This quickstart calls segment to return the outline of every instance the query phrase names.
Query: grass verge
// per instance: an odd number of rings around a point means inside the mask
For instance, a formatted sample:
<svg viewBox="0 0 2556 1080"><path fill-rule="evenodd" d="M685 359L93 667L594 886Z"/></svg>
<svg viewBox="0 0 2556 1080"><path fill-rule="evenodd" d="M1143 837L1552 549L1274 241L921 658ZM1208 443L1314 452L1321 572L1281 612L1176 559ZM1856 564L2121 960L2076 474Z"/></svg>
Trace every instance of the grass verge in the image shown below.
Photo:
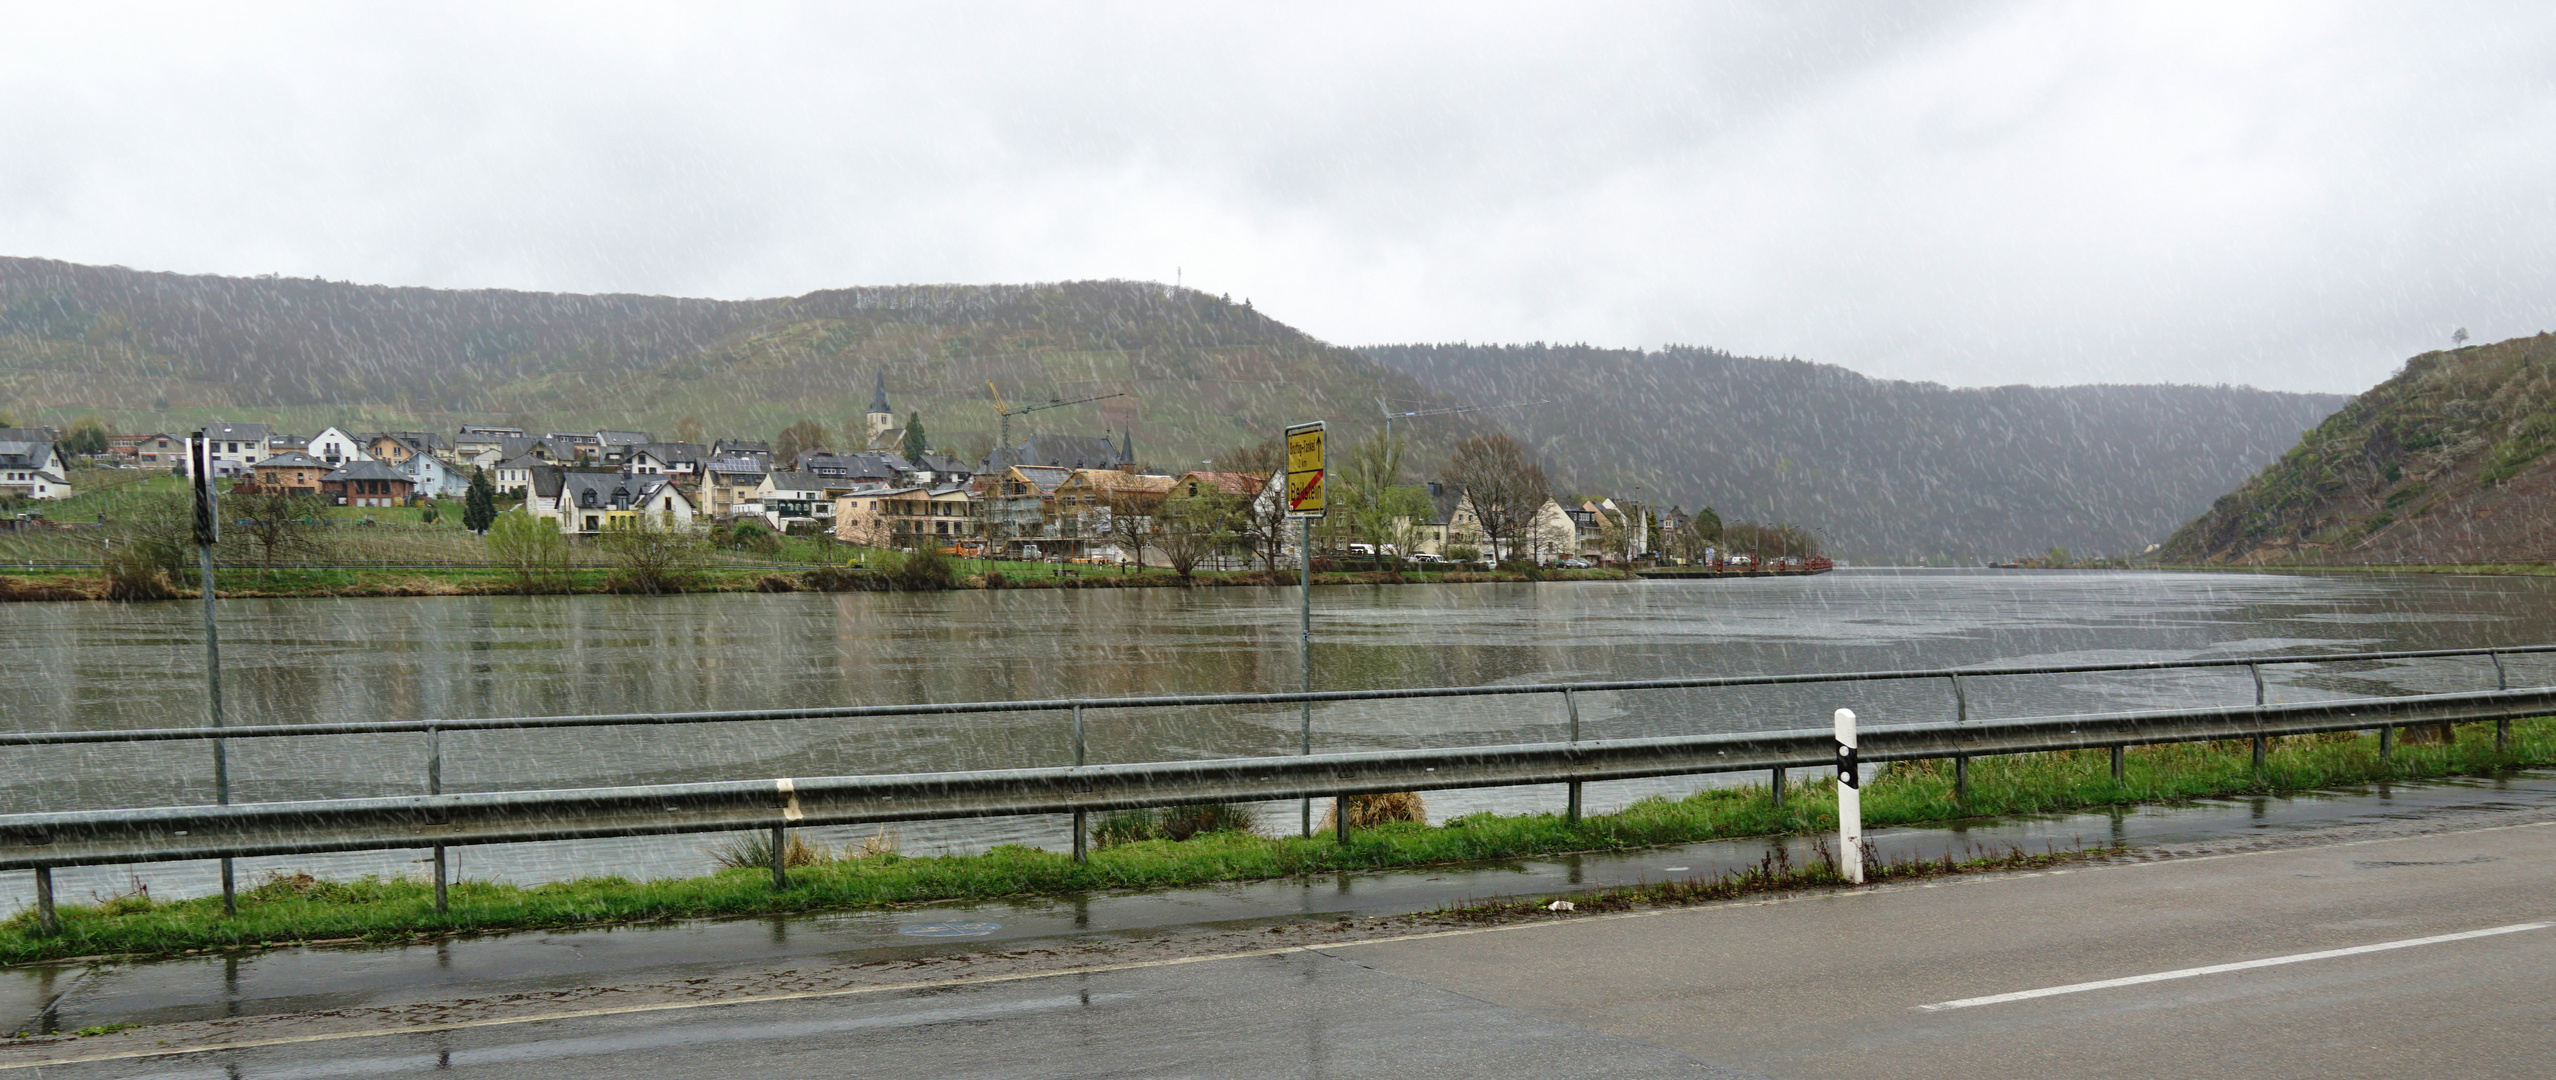
<svg viewBox="0 0 2556 1080"><path fill-rule="evenodd" d="M1654 798L1573 824L1557 815L1471 815L1434 826L1404 823L1352 833L1347 843L1223 830L1180 840L1143 840L1095 850L1083 865L1058 852L1006 845L980 855L910 857L886 850L844 852L791 870L789 888L774 891L764 868L739 868L699 877L645 881L606 877L533 886L467 881L453 887L449 912L433 912L430 886L416 880L279 878L243 893L236 917L224 917L215 898L155 902L146 893L60 906L61 932L43 934L29 909L0 922L0 964L103 954L165 955L299 943L400 942L456 934L1061 895L1092 891L1189 887L1214 883L1622 850L1744 836L1816 834L1835 830L1834 790L1826 781L1794 787L1779 809L1765 787L1718 788L1677 800ZM2509 750L2496 753L2491 724L2462 725L2452 743L2398 744L2392 762L2379 761L2375 736L2347 734L2278 740L2263 770L2252 769L2245 743L2189 744L2133 749L2124 780L2112 780L2104 750L1974 759L1970 801L1955 800L1949 768L1929 762L1895 764L1864 789L1867 827L1934 823L1969 817L2066 811L2217 796L2302 791L2382 780L2489 774L2499 769L2556 763L2556 718L2516 721Z"/></svg>

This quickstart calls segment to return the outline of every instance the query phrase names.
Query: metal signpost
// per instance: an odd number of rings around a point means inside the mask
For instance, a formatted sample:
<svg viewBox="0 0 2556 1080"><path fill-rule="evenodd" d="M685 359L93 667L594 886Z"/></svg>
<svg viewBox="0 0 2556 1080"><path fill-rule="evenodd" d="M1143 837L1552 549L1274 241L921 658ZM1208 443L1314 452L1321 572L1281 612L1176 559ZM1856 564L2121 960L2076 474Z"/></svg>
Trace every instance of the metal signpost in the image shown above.
<svg viewBox="0 0 2556 1080"><path fill-rule="evenodd" d="M1840 708L1834 712L1839 833L1839 865L1842 876L1850 883L1863 884L1865 875L1861 857L1860 780L1857 752L1856 715L1851 709Z"/></svg>
<svg viewBox="0 0 2556 1080"><path fill-rule="evenodd" d="M208 712L211 728L222 728L224 721L216 613L215 564L214 546L218 543L218 514L207 432L200 430L193 434L189 453L193 498L193 537L198 549L207 654ZM226 740L214 739L213 752L216 805L229 805ZM220 859L220 878L225 915L236 915L234 860L227 857Z"/></svg>
<svg viewBox="0 0 2556 1080"><path fill-rule="evenodd" d="M1312 530L1314 520L1325 516L1325 421L1290 426L1285 430L1286 466L1283 494L1287 500L1288 516L1300 521L1300 586L1301 610L1300 663L1303 692L1312 692L1310 589ZM1311 754L1310 701L1300 703L1301 753ZM1299 801L1302 835L1311 837L1310 797ZM1344 796L1335 805L1336 829L1346 835L1347 811Z"/></svg>

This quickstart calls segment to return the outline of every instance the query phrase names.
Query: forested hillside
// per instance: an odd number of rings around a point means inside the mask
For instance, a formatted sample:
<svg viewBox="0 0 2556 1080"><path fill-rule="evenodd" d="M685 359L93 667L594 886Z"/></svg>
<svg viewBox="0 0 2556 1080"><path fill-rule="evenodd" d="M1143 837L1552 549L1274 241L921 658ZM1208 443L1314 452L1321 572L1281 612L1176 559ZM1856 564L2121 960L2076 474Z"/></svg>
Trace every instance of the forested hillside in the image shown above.
<svg viewBox="0 0 2556 1080"><path fill-rule="evenodd" d="M2162 554L2174 561L2259 564L2500 563L2556 561L2556 434L2556 333L2415 356L2392 378L2359 396L2307 434L2276 462L2226 496L2174 535Z"/></svg>
<svg viewBox="0 0 2556 1080"><path fill-rule="evenodd" d="M1720 510L1726 518L1801 522L1851 558L1977 560L2067 548L2116 555L2151 544L2290 445L2344 398L2204 387L1948 388L1865 378L1838 367L1683 349L1654 352L1537 346L1334 347L1226 298L1144 282L854 288L751 301L382 287L312 280L167 274L30 259L0 259L0 407L25 424L63 424L94 411L118 432L174 431L205 420L266 421L306 434L324 426L442 429L489 421L550 430L633 428L668 433L690 418L708 435L768 436L802 418L839 432L866 410L879 371L898 413L919 412L936 444L972 458L993 444L989 381L1012 403L1119 393L1129 396L1018 417L1013 433L1132 431L1139 459L1175 471L1300 420L1327 419L1344 445L1375 430L1382 400L1405 412L1536 400L1544 405L1404 420L1412 466L1426 474L1462 436L1505 428L1531 443L1564 493L1597 492Z"/></svg>
<svg viewBox="0 0 2556 1080"><path fill-rule="evenodd" d="M1843 368L1800 361L1742 358L1706 349L1620 350L1570 346L1405 345L1360 350L1442 395L1485 406L1544 402L1481 414L1531 442L1561 483L1622 493L1640 485L1660 501L1713 506L1725 516L1793 521L1823 530L1832 548L1853 558L1963 561L2041 553L2061 545L2078 555L2134 553L2159 540L2290 445L2347 398L2227 387L2157 386L2005 387L1974 390L1868 378Z"/></svg>
<svg viewBox="0 0 2556 1080"><path fill-rule="evenodd" d="M118 431L155 431L210 419L269 420L305 433L323 424L444 429L459 423L513 422L525 427L667 429L689 416L711 433L765 436L802 417L836 430L868 408L875 374L884 370L895 409L921 413L936 443L972 456L990 448L996 428L988 382L1014 403L1124 392L1128 397L1015 419L1013 433L1133 431L1139 456L1166 468L1188 467L1216 449L1269 436L1301 418L1333 418L1354 438L1375 426L1375 398L1427 396L1409 380L1223 298L1146 282L1092 282L1015 286L921 286L828 290L793 298L745 301L384 287L311 280L166 274L29 259L0 259L0 407L33 424L98 412Z"/></svg>

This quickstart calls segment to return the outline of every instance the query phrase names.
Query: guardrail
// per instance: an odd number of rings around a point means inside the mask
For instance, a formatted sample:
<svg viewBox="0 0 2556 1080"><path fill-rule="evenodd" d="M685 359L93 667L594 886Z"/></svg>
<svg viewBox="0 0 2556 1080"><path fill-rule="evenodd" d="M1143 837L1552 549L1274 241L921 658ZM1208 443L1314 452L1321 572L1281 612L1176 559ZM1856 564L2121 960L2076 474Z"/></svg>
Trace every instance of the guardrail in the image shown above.
<svg viewBox="0 0 2556 1080"><path fill-rule="evenodd" d="M1173 805L1560 783L1569 785L1572 817L1587 781L1770 770L1780 800L1785 770L1834 764L1834 733L1829 728L1616 740L1580 740L1575 695L1602 691L1936 679L1953 680L1957 714L1952 721L1865 729L1859 756L1868 762L1951 757L1963 792L1969 757L2109 747L2116 778L2128 745L2252 739L2257 766L2271 737L2375 728L2386 756L2398 726L2495 721L2498 748L2507 744L2510 720L2556 713L2556 686L2509 690L2505 655L2556 653L2556 644L2485 650L2435 650L2146 662L1291 693L1188 695L747 711L0 734L0 747L411 732L429 735L428 795L0 815L0 870L35 870L41 921L51 926L53 867L400 848L435 848L437 903L443 902L443 849L478 844L770 829L779 854L788 828L1049 813L1075 814L1075 856L1084 857L1083 816L1091 812ZM440 731L483 730L1071 710L1077 763L1082 760L1081 717L1087 709L1508 696L1555 693L1563 697L1572 739L1556 742L1171 762L495 792L440 793ZM1961 678L2230 667L2252 668L2257 701L2244 706L1971 721ZM2480 656L2493 661L2497 690L2278 704L2263 701L2262 665Z"/></svg>

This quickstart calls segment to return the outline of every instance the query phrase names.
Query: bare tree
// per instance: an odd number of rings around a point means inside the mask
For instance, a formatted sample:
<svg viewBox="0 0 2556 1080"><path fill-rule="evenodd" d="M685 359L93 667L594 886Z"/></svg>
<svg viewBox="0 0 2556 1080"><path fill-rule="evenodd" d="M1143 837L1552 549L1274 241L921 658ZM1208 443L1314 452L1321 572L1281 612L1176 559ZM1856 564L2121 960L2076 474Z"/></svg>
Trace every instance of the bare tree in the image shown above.
<svg viewBox="0 0 2556 1080"><path fill-rule="evenodd" d="M279 554L310 557L320 550L317 520L324 505L318 496L309 493L261 486L252 492L228 494L221 502L226 531L242 536L260 549L263 566L271 570Z"/></svg>
<svg viewBox="0 0 2556 1080"><path fill-rule="evenodd" d="M1505 434L1471 437L1457 444L1446 468L1445 483L1465 493L1476 521L1500 558L1514 557L1519 544L1534 530L1550 486L1543 472L1521 445Z"/></svg>
<svg viewBox="0 0 2556 1080"><path fill-rule="evenodd" d="M1191 578L1197 565L1207 557L1236 544L1237 524L1245 508L1240 498L1220 491L1207 491L1195 496L1167 498L1152 516L1156 526L1151 531L1154 542L1175 574L1185 581Z"/></svg>
<svg viewBox="0 0 2556 1080"><path fill-rule="evenodd" d="M1107 529L1110 536L1128 551L1135 567L1143 567L1145 549L1156 544L1161 524L1157 520L1163 496L1149 492L1113 488L1103 494L1102 503L1108 513Z"/></svg>
<svg viewBox="0 0 2556 1080"><path fill-rule="evenodd" d="M697 417L686 416L676 420L672 430L672 441L679 443L694 444L705 444L702 422Z"/></svg>
<svg viewBox="0 0 2556 1080"><path fill-rule="evenodd" d="M796 469L798 455L804 452L823 448L827 435L823 427L812 420L801 419L786 427L776 436L773 447L773 469L778 470Z"/></svg>

